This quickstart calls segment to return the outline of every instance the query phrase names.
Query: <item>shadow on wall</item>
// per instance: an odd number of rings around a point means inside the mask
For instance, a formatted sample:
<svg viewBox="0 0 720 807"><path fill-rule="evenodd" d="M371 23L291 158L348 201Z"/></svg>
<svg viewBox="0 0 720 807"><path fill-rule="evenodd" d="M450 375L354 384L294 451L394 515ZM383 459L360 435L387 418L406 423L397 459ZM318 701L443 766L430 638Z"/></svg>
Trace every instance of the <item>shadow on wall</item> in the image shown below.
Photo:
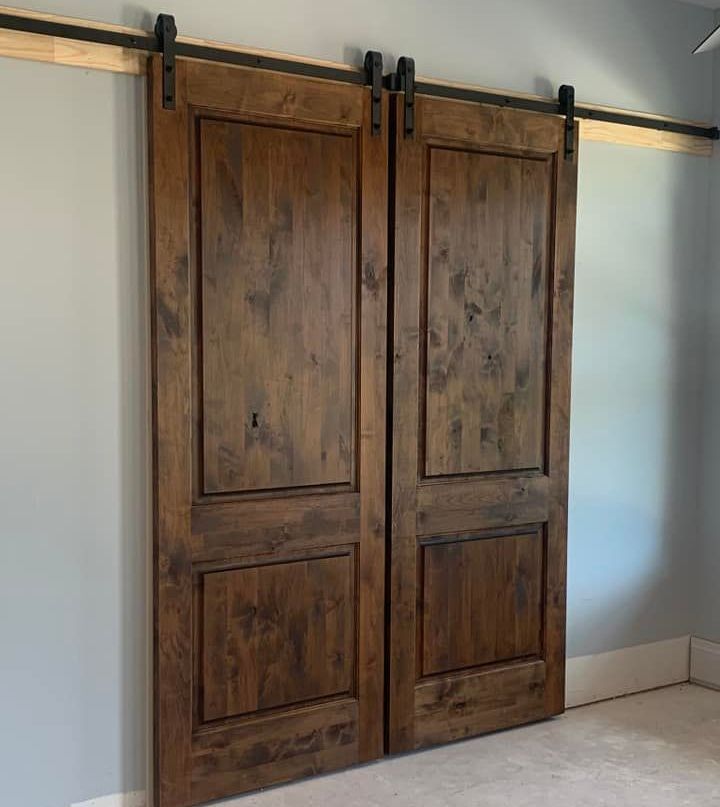
<svg viewBox="0 0 720 807"><path fill-rule="evenodd" d="M697 506L702 328L701 308L705 254L708 191L707 160L686 155L585 142L581 146L571 426L568 622L568 655L579 656L691 633L692 559L698 528Z"/></svg>

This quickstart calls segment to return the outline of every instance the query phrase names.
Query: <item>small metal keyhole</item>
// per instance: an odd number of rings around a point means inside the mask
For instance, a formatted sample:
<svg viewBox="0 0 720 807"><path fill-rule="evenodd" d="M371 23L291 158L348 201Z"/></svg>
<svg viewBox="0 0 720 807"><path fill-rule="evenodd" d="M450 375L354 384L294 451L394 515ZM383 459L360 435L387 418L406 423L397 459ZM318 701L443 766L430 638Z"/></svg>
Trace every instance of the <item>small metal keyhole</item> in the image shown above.
<svg viewBox="0 0 720 807"><path fill-rule="evenodd" d="M257 413L253 411L252 416L252 426L253 428L257 428L259 427Z"/></svg>

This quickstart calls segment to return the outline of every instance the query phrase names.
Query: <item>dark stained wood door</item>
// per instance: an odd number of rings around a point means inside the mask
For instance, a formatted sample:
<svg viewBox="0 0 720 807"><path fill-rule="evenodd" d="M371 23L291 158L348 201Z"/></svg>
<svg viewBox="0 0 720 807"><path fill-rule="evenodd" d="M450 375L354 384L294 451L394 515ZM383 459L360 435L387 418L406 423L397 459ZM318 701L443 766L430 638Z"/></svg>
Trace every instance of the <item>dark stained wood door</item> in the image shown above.
<svg viewBox="0 0 720 807"><path fill-rule="evenodd" d="M387 134L371 136L370 91L366 87L185 60L176 62L177 110L161 108L161 59L153 58L150 73L151 192L153 280L155 511L155 807L181 807L373 758L383 753L387 217Z"/></svg>
<svg viewBox="0 0 720 807"><path fill-rule="evenodd" d="M566 533L569 392L576 181L576 163L563 159L563 119L451 100L417 96L415 137L404 138L401 96L393 101L397 118L394 224L394 364L393 373L388 742L390 752L404 751L551 716L564 709Z"/></svg>

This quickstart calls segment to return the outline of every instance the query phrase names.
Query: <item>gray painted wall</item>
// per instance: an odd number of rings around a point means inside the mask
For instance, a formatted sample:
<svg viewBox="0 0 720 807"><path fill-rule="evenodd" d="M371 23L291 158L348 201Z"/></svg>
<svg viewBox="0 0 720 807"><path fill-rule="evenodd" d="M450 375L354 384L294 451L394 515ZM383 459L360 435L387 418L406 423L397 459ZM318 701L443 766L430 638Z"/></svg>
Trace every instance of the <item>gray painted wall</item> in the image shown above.
<svg viewBox="0 0 720 807"><path fill-rule="evenodd" d="M708 160L647 149L583 142L580 157L571 423L568 600L568 655L584 655L689 633L691 629L698 519L701 355L703 335L702 299L707 246Z"/></svg>
<svg viewBox="0 0 720 807"><path fill-rule="evenodd" d="M696 578L694 631L699 637L720 643L720 509L717 504L720 485L720 362L718 358L720 354L720 152L716 149L711 162L710 248L706 292L706 334L704 360L702 441L701 450L701 525ZM720 119L720 51L713 54L714 76L713 88L715 119ZM720 12L716 19L720 23Z"/></svg>
<svg viewBox="0 0 720 807"><path fill-rule="evenodd" d="M144 82L140 79L0 59L0 213L3 265L0 275L0 367L2 371L0 446L0 691L5 692L0 740L0 802L25 807L63 807L98 795L145 788L147 755L148 573L147 291L145 201ZM569 583L569 651L576 656L691 632L691 559L697 533L698 468L692 454L700 439L697 307L700 302L709 178L707 160L584 142L581 157L573 398ZM711 117L711 60L687 55L712 23L712 12L668 0L503 0L405 3L342 6L337 0L269 0L263 4L177 1L168 7L189 34L358 63L365 47L383 48L388 58L411 53L423 74L525 91L551 92L562 81L574 82L582 99L696 118ZM34 8L149 27L155 12L119 1L47 0Z"/></svg>
<svg viewBox="0 0 720 807"><path fill-rule="evenodd" d="M3 245L0 290L0 682L3 724L0 733L0 804L15 807L64 807L90 797L140 787L145 782L148 618L148 338L145 206L144 82L132 78L1 59L0 106L5 110L0 136L0 239Z"/></svg>

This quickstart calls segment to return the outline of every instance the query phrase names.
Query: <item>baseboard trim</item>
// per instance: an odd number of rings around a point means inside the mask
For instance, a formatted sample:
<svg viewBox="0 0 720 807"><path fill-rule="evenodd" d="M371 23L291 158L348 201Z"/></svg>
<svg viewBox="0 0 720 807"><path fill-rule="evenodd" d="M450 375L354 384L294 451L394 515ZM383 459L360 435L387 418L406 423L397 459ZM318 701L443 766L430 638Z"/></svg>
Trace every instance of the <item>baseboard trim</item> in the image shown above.
<svg viewBox="0 0 720 807"><path fill-rule="evenodd" d="M713 642L696 637L691 639L690 664L690 680L694 683L720 690L720 643Z"/></svg>
<svg viewBox="0 0 720 807"><path fill-rule="evenodd" d="M568 659L566 671L566 707L570 708L665 686L686 682L690 679L690 635L636 646L598 654Z"/></svg>
<svg viewBox="0 0 720 807"><path fill-rule="evenodd" d="M146 807L146 791L131 791L133 792L120 793L98 797L71 805L71 807Z"/></svg>

